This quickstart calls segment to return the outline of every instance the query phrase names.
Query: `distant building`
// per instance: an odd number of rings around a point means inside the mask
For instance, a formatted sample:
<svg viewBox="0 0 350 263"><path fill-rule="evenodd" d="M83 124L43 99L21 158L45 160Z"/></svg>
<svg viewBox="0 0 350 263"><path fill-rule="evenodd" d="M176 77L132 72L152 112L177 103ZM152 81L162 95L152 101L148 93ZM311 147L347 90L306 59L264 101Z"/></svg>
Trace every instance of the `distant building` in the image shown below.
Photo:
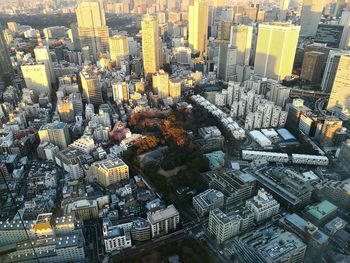
<svg viewBox="0 0 350 263"><path fill-rule="evenodd" d="M316 35L318 26L320 22L324 5L324 1L316 0L305 0L303 3L301 14L300 22L301 24L301 28L300 35L303 37L313 37Z"/></svg>
<svg viewBox="0 0 350 263"><path fill-rule="evenodd" d="M343 25L323 24L319 24L318 27L315 38L315 42L318 43L323 43L332 48L338 48L340 44L344 27Z"/></svg>
<svg viewBox="0 0 350 263"><path fill-rule="evenodd" d="M326 223L328 222L335 217L336 217L337 213L338 207L326 200L316 205L312 205L307 207L305 212L305 216L312 222L316 225L318 226L322 226Z"/></svg>
<svg viewBox="0 0 350 263"><path fill-rule="evenodd" d="M324 53L315 51L311 51L305 53L301 71L300 79L308 81L311 83L321 83L322 79L323 72L321 65L325 64L326 59L326 55Z"/></svg>
<svg viewBox="0 0 350 263"><path fill-rule="evenodd" d="M128 39L127 36L121 35L116 35L114 36L109 38L109 50L111 59L114 60L118 61L120 58L125 57L129 55L128 43Z"/></svg>
<svg viewBox="0 0 350 263"><path fill-rule="evenodd" d="M47 94L50 96L52 92L51 82L50 75L49 71L45 64L46 63L37 63L35 64L25 64L21 66L21 69L25 83L27 88L34 91L37 95L43 94Z"/></svg>
<svg viewBox="0 0 350 263"><path fill-rule="evenodd" d="M148 14L143 17L141 24L142 32L142 48L143 60L145 75L156 73L160 69L159 37L159 31L157 19L156 17Z"/></svg>

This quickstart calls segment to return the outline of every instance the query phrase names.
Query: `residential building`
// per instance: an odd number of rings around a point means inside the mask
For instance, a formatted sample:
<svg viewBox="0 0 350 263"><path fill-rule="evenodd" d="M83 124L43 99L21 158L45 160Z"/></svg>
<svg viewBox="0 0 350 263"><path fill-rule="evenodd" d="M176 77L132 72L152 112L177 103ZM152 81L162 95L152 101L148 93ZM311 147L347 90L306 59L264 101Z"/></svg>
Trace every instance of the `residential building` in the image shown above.
<svg viewBox="0 0 350 263"><path fill-rule="evenodd" d="M98 105L103 103L103 100L101 86L98 76L94 71L88 70L84 70L80 72L81 81L83 90L83 94L89 104L91 104Z"/></svg>
<svg viewBox="0 0 350 263"><path fill-rule="evenodd" d="M129 55L128 40L127 36L121 35L116 35L109 38L109 46L110 58L113 60L119 61L120 58L126 57Z"/></svg>
<svg viewBox="0 0 350 263"><path fill-rule="evenodd" d="M178 227L180 222L180 217L179 213L175 207L173 206L175 205L169 205L167 208L158 210L153 212L151 211L147 213L147 219L151 225L151 230L152 238L159 236L165 235L173 231L177 230Z"/></svg>
<svg viewBox="0 0 350 263"><path fill-rule="evenodd" d="M58 146L61 150L67 148L70 142L70 138L68 125L66 123L55 121L57 122L50 123L42 126L38 132L39 137L41 141L45 141L53 143L53 144Z"/></svg>
<svg viewBox="0 0 350 263"><path fill-rule="evenodd" d="M219 191L212 189L207 189L207 190L193 197L192 201L194 208L198 214L198 215L202 217L206 215L212 210L215 208L222 208L224 205L224 195Z"/></svg>
<svg viewBox="0 0 350 263"><path fill-rule="evenodd" d="M119 158L115 158L113 159L107 159L99 162L95 162L93 165L93 171L97 178L97 181L101 184L106 187L112 184L118 183L129 178L129 169L127 165L120 159Z"/></svg>

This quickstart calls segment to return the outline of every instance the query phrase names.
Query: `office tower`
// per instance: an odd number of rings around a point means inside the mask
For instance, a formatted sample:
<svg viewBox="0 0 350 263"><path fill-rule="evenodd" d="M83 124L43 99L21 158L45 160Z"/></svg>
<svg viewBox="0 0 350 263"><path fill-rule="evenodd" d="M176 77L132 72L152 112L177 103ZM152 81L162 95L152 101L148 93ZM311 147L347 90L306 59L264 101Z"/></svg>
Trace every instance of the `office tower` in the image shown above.
<svg viewBox="0 0 350 263"><path fill-rule="evenodd" d="M343 11L344 7L346 7L346 5L345 0L337 0L333 15L335 15L338 19L341 16Z"/></svg>
<svg viewBox="0 0 350 263"><path fill-rule="evenodd" d="M299 26L295 26L288 23L272 23L268 24L260 24L259 29L256 52L255 59L255 74L277 80L282 80L286 77L291 75L293 67L294 59L297 47L300 28Z"/></svg>
<svg viewBox="0 0 350 263"><path fill-rule="evenodd" d="M159 70L160 66L159 47L160 49L159 42L159 30L156 17L148 14L144 15L141 23L142 33L142 43L143 63L144 67L145 75L156 73Z"/></svg>
<svg viewBox="0 0 350 263"><path fill-rule="evenodd" d="M291 88L281 85L277 83L272 83L270 84L269 85L270 92L269 96L269 100L274 102L276 106L284 106L286 102L289 98Z"/></svg>
<svg viewBox="0 0 350 263"><path fill-rule="evenodd" d="M208 29L208 2L201 0L194 0L193 4L189 6L189 19L188 23L189 31L189 45L193 51L194 50L198 51L202 54L205 53L207 49Z"/></svg>
<svg viewBox="0 0 350 263"><path fill-rule="evenodd" d="M290 0L280 0L280 10L288 10L290 2Z"/></svg>
<svg viewBox="0 0 350 263"><path fill-rule="evenodd" d="M321 18L323 9L325 4L324 5L324 0L304 0L302 9L301 14L300 22L301 24L300 36L305 37L314 37L316 34L318 26L319 23Z"/></svg>
<svg viewBox="0 0 350 263"><path fill-rule="evenodd" d="M81 49L80 44L78 29L78 27L77 23L73 23L70 25L70 29L68 31L68 37L72 43L73 45L74 50L79 50Z"/></svg>
<svg viewBox="0 0 350 263"><path fill-rule="evenodd" d="M343 122L337 118L332 116L324 120L323 125L321 122L319 126L320 128L319 137L318 139L321 145L325 147L330 147L334 146L334 138L336 133L341 130L343 126ZM334 110L332 109L331 109L329 110Z"/></svg>
<svg viewBox="0 0 350 263"><path fill-rule="evenodd" d="M344 27L341 39L339 46L340 49L349 49L350 45L350 11L344 11L342 14L340 21L340 25L344 26Z"/></svg>
<svg viewBox="0 0 350 263"><path fill-rule="evenodd" d="M253 27L245 25L235 25L231 27L231 38L230 43L231 45L236 47L237 49L237 64L242 65L249 65L250 56L252 44Z"/></svg>
<svg viewBox="0 0 350 263"><path fill-rule="evenodd" d="M329 24L320 24L318 27L314 41L316 42L314 43L322 43L327 45L327 47L332 48L338 48L340 44L343 32L344 27L343 25Z"/></svg>
<svg viewBox="0 0 350 263"><path fill-rule="evenodd" d="M172 97L174 99L179 99L181 96L181 80L179 79L174 78L169 80L169 91L170 97Z"/></svg>
<svg viewBox="0 0 350 263"><path fill-rule="evenodd" d="M165 98L167 98L169 95L169 75L165 71L161 70L160 71L152 75L152 86L154 91L157 91L158 96L160 99Z"/></svg>
<svg viewBox="0 0 350 263"><path fill-rule="evenodd" d="M113 98L115 102L120 101L128 101L130 96L129 95L129 91L128 84L125 82L115 82L111 84L113 85L112 86Z"/></svg>
<svg viewBox="0 0 350 263"><path fill-rule="evenodd" d="M338 70L340 59L342 55L349 55L350 53L349 51L335 50L330 50L327 61L322 81L321 86L323 92L331 92L331 90L333 86L336 74Z"/></svg>
<svg viewBox="0 0 350 263"><path fill-rule="evenodd" d="M89 1L87 2L82 2L77 5L76 12L78 28L78 32L80 41L81 48L88 46L89 50L90 60L95 61L97 60L100 53L105 53L108 48L108 39L109 35L108 28L106 25L105 14L103 7L102 1Z"/></svg>
<svg viewBox="0 0 350 263"><path fill-rule="evenodd" d="M325 63L327 57L324 53L315 51L305 52L304 56L301 72L300 78L307 81L311 83L321 83L322 79L323 69L322 65Z"/></svg>
<svg viewBox="0 0 350 263"><path fill-rule="evenodd" d="M56 145L62 150L66 148L67 148L70 143L70 138L68 125L66 123L62 122L55 121L55 122L47 124L42 126L38 132L39 137L41 141L45 141L50 142Z"/></svg>
<svg viewBox="0 0 350 263"><path fill-rule="evenodd" d="M43 45L41 41L40 33L37 34L38 42L38 46L34 48L34 51L36 62L40 63L44 63L50 79L51 84L52 83L56 83L56 79L54 71L51 57L50 52L48 47Z"/></svg>
<svg viewBox="0 0 350 263"><path fill-rule="evenodd" d="M123 57L127 57L129 54L128 44L128 40L127 36L121 35L116 35L114 36L109 38L109 44L110 58L117 61L121 58Z"/></svg>
<svg viewBox="0 0 350 263"><path fill-rule="evenodd" d="M344 109L350 110L350 54L345 55L340 55L339 61L331 91L330 96L327 107L327 110L339 113Z"/></svg>
<svg viewBox="0 0 350 263"><path fill-rule="evenodd" d="M24 80L27 88L34 91L37 95L44 94L48 94L50 97L51 93L51 83L49 73L45 64L43 63L38 63L34 64L25 64L21 66L21 69Z"/></svg>
<svg viewBox="0 0 350 263"><path fill-rule="evenodd" d="M218 78L227 81L231 78L235 78L234 77L236 73L237 55L237 49L233 46L225 44L221 44L219 48L219 59L218 74Z"/></svg>
<svg viewBox="0 0 350 263"><path fill-rule="evenodd" d="M8 81L12 78L14 73L13 70L12 64L9 53L7 45L5 40L4 37L2 29L0 24L0 80L3 79L4 81Z"/></svg>
<svg viewBox="0 0 350 263"><path fill-rule="evenodd" d="M83 94L87 100L88 103L96 105L104 103L103 102L101 86L99 79L96 73L92 71L88 70L84 70L80 72L81 81L83 90Z"/></svg>
<svg viewBox="0 0 350 263"><path fill-rule="evenodd" d="M15 22L8 22L7 25L8 29L12 32L17 32L18 30L19 25Z"/></svg>
<svg viewBox="0 0 350 263"><path fill-rule="evenodd" d="M232 23L227 21L219 21L217 24L217 40L219 41L223 41L227 42L230 41L230 35L231 27Z"/></svg>
<svg viewBox="0 0 350 263"><path fill-rule="evenodd" d="M93 170L96 175L97 179L97 181L101 184L106 187L112 184L118 183L124 180L129 179L129 168L121 159L117 158L113 159L111 159L100 161L102 162L97 162L93 164Z"/></svg>

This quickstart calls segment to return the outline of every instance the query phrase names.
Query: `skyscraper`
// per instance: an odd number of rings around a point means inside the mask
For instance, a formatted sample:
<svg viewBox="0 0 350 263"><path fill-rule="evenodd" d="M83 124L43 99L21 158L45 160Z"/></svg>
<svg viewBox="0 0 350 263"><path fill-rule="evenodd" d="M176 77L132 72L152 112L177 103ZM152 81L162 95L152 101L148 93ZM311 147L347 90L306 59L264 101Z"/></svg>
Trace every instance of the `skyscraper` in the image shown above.
<svg viewBox="0 0 350 263"><path fill-rule="evenodd" d="M290 0L280 0L280 10L288 10L290 2Z"/></svg>
<svg viewBox="0 0 350 263"><path fill-rule="evenodd" d="M342 35L339 46L340 49L346 49L350 47L350 11L344 11L342 14L340 21L340 25L343 25L344 27Z"/></svg>
<svg viewBox="0 0 350 263"><path fill-rule="evenodd" d="M287 23L279 23L262 24L259 25L259 29L255 59L255 74L277 80L282 80L287 76L291 75L299 36L300 27Z"/></svg>
<svg viewBox="0 0 350 263"><path fill-rule="evenodd" d="M208 2L201 0L194 0L193 4L189 6L189 19L188 23L189 27L189 44L192 50L198 51L202 54L206 52L207 47L208 31Z"/></svg>
<svg viewBox="0 0 350 263"><path fill-rule="evenodd" d="M118 60L123 57L125 57L129 55L128 43L128 39L127 36L121 35L116 35L114 36L109 38L109 46L110 56L112 60Z"/></svg>
<svg viewBox="0 0 350 263"><path fill-rule="evenodd" d="M37 95L43 94L47 93L50 97L51 93L51 83L49 73L45 64L39 62L35 64L25 64L21 66L21 69L25 83L27 88L34 91Z"/></svg>
<svg viewBox="0 0 350 263"><path fill-rule="evenodd" d="M41 41L40 33L37 34L38 41L38 45L34 50L34 51L36 62L39 62L44 63L50 79L51 84L56 82L56 80L52 64L52 61L49 49L46 45L45 47Z"/></svg>
<svg viewBox="0 0 350 263"><path fill-rule="evenodd" d="M0 24L0 80L2 79L5 81L10 80L13 74L13 69L12 64L8 50L6 42L4 38L3 32L1 26Z"/></svg>
<svg viewBox="0 0 350 263"><path fill-rule="evenodd" d="M98 1L92 1L78 3L76 10L77 21L78 27L78 31L80 42L81 48L88 46L89 48L89 53L92 61L96 61L98 59L98 55L107 51L108 47L108 39L109 35L108 28L106 25L105 14L103 7L102 2Z"/></svg>
<svg viewBox="0 0 350 263"><path fill-rule="evenodd" d="M237 58L237 51L236 47L229 45L225 44L221 44L219 48L219 61L218 74L218 78L227 81L235 76L236 72Z"/></svg>
<svg viewBox="0 0 350 263"><path fill-rule="evenodd" d="M141 23L142 31L142 46L143 60L145 75L156 73L159 69L160 60L159 55L159 30L157 21L157 17L147 14L143 18Z"/></svg>
<svg viewBox="0 0 350 263"><path fill-rule="evenodd" d="M89 104L91 104L90 103L95 105L102 104L103 102L101 87L98 77L95 72L89 70L85 70L80 72L81 81L83 90L83 93Z"/></svg>
<svg viewBox="0 0 350 263"><path fill-rule="evenodd" d="M350 54L345 54L340 57L338 66L333 84L331 91L330 96L327 107L327 110L340 113L344 108L350 111Z"/></svg>
<svg viewBox="0 0 350 263"><path fill-rule="evenodd" d="M162 70L159 71L152 76L152 82L154 91L155 90L157 90L158 96L160 98L167 98L169 95L169 77L168 73Z"/></svg>
<svg viewBox="0 0 350 263"><path fill-rule="evenodd" d="M304 37L314 37L316 34L318 26L319 23L321 18L323 9L325 4L324 5L324 0L304 0L301 15L301 26L300 35Z"/></svg>
<svg viewBox="0 0 350 263"><path fill-rule="evenodd" d="M340 59L342 55L349 55L350 53L349 51L339 50L331 50L329 53L327 61L322 80L321 87L322 87L322 91L327 92L331 92L335 79L336 74L338 70Z"/></svg>
<svg viewBox="0 0 350 263"><path fill-rule="evenodd" d="M237 49L237 64L242 65L249 65L250 56L252 44L253 27L252 26L242 25L236 25L231 27L231 37L230 44L236 47Z"/></svg>

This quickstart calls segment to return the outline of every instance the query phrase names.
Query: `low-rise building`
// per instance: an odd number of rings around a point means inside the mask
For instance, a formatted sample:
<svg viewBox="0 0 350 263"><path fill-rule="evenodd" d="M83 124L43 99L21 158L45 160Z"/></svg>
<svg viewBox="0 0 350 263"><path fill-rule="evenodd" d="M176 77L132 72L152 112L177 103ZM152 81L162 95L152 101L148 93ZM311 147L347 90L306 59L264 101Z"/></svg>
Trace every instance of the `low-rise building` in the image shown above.
<svg viewBox="0 0 350 263"><path fill-rule="evenodd" d="M151 230L152 236L153 238L159 236L165 235L171 232L176 230L178 228L180 221L180 217L179 213L175 207L174 205L169 205L167 208L158 210L154 212L151 211L147 213L147 220L150 222L151 226Z"/></svg>
<svg viewBox="0 0 350 263"><path fill-rule="evenodd" d="M224 196L222 192L212 189L207 189L207 190L193 197L192 202L195 209L199 216L203 216L207 214L211 210L215 208L219 208L223 207L224 203Z"/></svg>
<svg viewBox="0 0 350 263"><path fill-rule="evenodd" d="M335 217L336 217L337 213L338 207L326 200L315 205L311 205L306 208L305 215L311 222L318 226L321 226L328 222Z"/></svg>

